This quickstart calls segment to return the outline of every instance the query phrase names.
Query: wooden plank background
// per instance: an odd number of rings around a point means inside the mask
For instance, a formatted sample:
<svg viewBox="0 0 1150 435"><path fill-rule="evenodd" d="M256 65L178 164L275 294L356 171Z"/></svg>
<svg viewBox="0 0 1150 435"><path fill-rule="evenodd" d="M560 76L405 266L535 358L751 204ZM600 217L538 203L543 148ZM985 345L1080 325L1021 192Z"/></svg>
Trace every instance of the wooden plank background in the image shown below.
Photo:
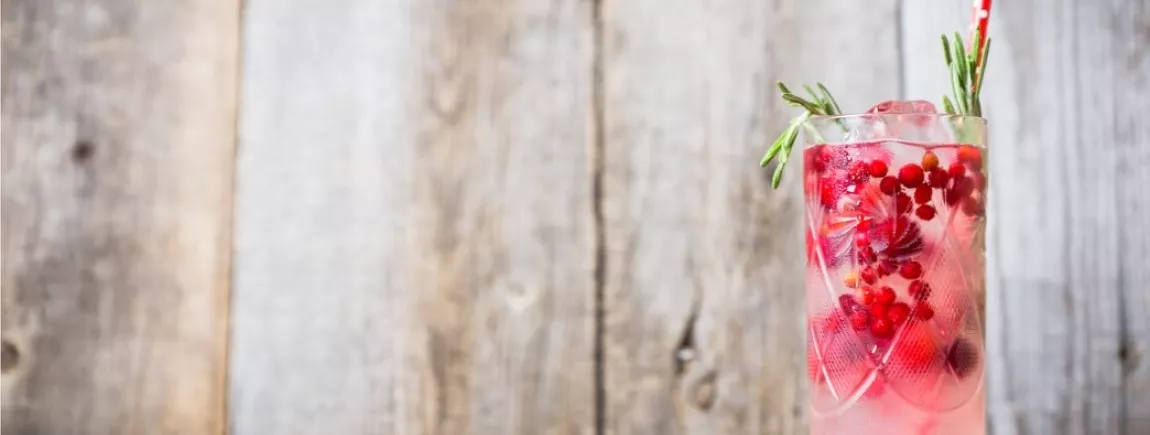
<svg viewBox="0 0 1150 435"><path fill-rule="evenodd" d="M3 433L8 434L220 434L224 423L233 167L236 110L239 10L232 5L210 1L163 1L49 2L34 0L3 0L2 131Z"/></svg>
<svg viewBox="0 0 1150 435"><path fill-rule="evenodd" d="M792 169L782 190L772 192L757 159L794 111L778 101L772 83L822 80L854 112L891 96L936 100L948 88L937 35L966 27L970 2L681 0L273 1L3 0L2 249L3 431L18 434L795 434L806 429L798 182ZM1150 5L1144 0L1020 0L996 3L985 105L991 121L988 352L990 431L999 434L1143 434L1150 419L1150 179L1139 165L1150 152Z"/></svg>

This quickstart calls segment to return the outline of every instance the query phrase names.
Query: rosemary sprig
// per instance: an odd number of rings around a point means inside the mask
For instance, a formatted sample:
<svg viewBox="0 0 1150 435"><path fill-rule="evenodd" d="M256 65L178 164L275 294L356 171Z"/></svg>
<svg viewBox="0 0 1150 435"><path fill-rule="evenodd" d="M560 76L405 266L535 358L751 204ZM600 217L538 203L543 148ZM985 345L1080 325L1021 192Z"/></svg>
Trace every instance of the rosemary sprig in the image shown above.
<svg viewBox="0 0 1150 435"><path fill-rule="evenodd" d="M974 34L971 50L967 53L961 36L956 32L952 41L945 35L941 36L945 60L949 71L953 101L944 94L943 99L944 110L950 114L958 114L976 116L982 116L980 93L985 73L991 39L987 37L985 44L979 44L982 39L977 29Z"/></svg>
<svg viewBox="0 0 1150 435"><path fill-rule="evenodd" d="M789 125L774 142L761 161L761 167L765 167L777 157L779 162L772 175L771 184L772 188L777 188L781 182L781 178L798 135L799 129L811 116L820 115L840 115L841 111L837 103L825 86L821 83L816 83L817 92L809 86L803 85L804 89L810 96L809 100L796 95L780 80L777 85L781 93L781 97L790 105L804 109L804 113L793 119Z"/></svg>

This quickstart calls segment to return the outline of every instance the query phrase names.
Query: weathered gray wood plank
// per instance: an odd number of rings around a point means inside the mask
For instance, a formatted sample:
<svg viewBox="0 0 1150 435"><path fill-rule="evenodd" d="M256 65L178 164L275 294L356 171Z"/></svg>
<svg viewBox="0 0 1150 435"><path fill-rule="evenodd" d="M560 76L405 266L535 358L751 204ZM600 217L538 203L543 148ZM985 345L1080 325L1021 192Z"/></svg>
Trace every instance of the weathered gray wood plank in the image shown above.
<svg viewBox="0 0 1150 435"><path fill-rule="evenodd" d="M1137 164L1150 156L1150 125L1144 122L1150 98L1150 8L1141 0L1075 1L996 1L990 32L994 40L983 101L991 127L988 342L989 370L988 410L994 434L1141 434L1150 423L1150 371L1144 358L1150 348L1150 295L1146 265L1150 263L1150 198L1143 187L1150 180ZM965 30L970 2L956 0L944 6L904 1L904 32L908 41L933 41L907 44L906 60L909 93L937 99L947 84L937 40L939 31Z"/></svg>
<svg viewBox="0 0 1150 435"><path fill-rule="evenodd" d="M782 78L793 84L823 80L843 103L858 112L883 99L897 98L899 79L896 2L707 2L662 0L607 2L603 9L605 118L603 201L606 246L605 335L606 434L806 433L803 242L798 164L789 169L782 191L769 191L769 172L758 168L758 159L796 111L779 101L773 81ZM815 26L833 31L811 32L800 26Z"/></svg>
<svg viewBox="0 0 1150 435"><path fill-rule="evenodd" d="M2 129L3 284L3 432L17 434L204 434L224 432L226 344L239 10L235 3L207 1L3 1Z"/></svg>
<svg viewBox="0 0 1150 435"><path fill-rule="evenodd" d="M324 0L254 1L247 6L241 144L238 166L237 229L231 403L235 434L592 434L594 411L593 327L594 309L592 208L588 125L591 114L591 4L570 0L528 2L368 1L333 3Z"/></svg>

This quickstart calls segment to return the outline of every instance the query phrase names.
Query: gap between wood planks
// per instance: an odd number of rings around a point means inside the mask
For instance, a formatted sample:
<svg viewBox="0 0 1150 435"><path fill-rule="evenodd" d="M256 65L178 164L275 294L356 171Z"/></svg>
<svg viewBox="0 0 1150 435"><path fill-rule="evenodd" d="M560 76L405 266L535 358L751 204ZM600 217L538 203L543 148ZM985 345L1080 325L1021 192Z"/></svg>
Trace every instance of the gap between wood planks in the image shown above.
<svg viewBox="0 0 1150 435"><path fill-rule="evenodd" d="M593 337L594 383L594 431L596 435L604 435L606 426L605 361L604 355L605 337L605 292L606 270L606 243L603 207L603 177L605 165L605 100L603 54L604 50L603 33L603 0L592 0L592 22L593 32L591 84L592 102L591 137L591 200L594 241L593 250L594 314Z"/></svg>

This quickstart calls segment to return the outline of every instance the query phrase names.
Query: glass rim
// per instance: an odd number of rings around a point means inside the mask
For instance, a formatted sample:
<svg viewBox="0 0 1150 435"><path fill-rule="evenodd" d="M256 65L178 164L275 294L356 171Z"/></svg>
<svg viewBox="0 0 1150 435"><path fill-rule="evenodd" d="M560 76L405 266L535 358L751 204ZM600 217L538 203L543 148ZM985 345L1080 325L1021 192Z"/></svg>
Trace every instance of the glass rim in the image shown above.
<svg viewBox="0 0 1150 435"><path fill-rule="evenodd" d="M939 119L956 120L961 120L964 122L977 122L986 125L988 122L986 118L980 116L959 114L937 113L855 113L853 114L823 115L819 114L813 114L807 118L808 121L830 121L854 119L881 118L886 118L900 116L914 115Z"/></svg>

